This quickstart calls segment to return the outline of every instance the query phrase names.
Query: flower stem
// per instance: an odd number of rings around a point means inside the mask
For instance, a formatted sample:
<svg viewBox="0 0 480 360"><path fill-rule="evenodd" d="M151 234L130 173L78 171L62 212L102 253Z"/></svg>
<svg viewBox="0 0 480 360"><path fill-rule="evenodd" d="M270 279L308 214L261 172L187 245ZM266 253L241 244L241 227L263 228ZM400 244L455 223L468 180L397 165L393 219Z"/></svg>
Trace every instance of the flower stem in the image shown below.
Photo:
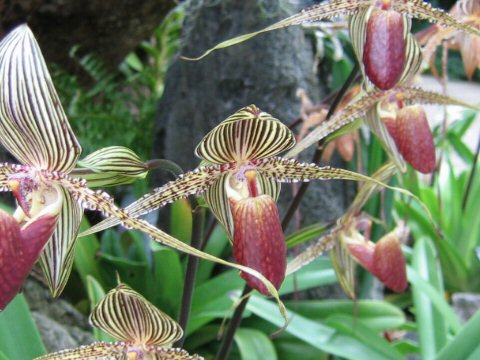
<svg viewBox="0 0 480 360"><path fill-rule="evenodd" d="M240 325L244 311L246 307L249 297L245 297L236 308L232 318L229 323L216 357L215 360L224 360L228 357L233 341L234 336L237 329ZM357 76L359 69L358 62L352 70L349 76L338 93L335 97L329 109L326 119L326 122L333 115L344 96ZM301 201L306 190L307 190L309 182L306 182L301 184L300 188L291 203L282 221L282 229L285 231ZM314 155L312 162L319 163L323 150L323 142L320 140ZM244 286L242 296L248 293L252 289L247 285Z"/></svg>
<svg viewBox="0 0 480 360"><path fill-rule="evenodd" d="M181 304L179 318L179 323L182 329L184 329L184 336L175 343L173 347L183 347L186 331L186 327L188 323L191 307L192 298L199 258L195 256L189 255L188 258ZM193 211L192 233L191 246L197 249L201 248L204 242L203 239L203 228L205 217L205 209L201 207L197 206Z"/></svg>

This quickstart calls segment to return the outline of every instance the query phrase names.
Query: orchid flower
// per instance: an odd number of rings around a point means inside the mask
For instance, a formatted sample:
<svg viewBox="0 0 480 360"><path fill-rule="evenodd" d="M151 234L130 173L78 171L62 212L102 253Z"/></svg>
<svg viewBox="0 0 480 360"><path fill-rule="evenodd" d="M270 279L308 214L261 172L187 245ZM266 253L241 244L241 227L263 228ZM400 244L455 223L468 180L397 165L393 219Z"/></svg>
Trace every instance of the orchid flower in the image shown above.
<svg viewBox="0 0 480 360"><path fill-rule="evenodd" d="M429 173L435 165L435 154L432 136L422 107L414 105L428 104L455 105L478 110L479 107L433 92L425 91L418 88L406 87L398 87L384 91L379 90L366 94L352 101L348 106L337 112L327 121L323 122L285 155L292 158L311 145L359 119L363 118L370 129L380 140L390 158L394 161L401 171L406 171L405 160L418 170Z"/></svg>
<svg viewBox="0 0 480 360"><path fill-rule="evenodd" d="M135 217L142 215L168 203L193 194L203 194L206 202L216 217L225 228L233 244L233 252L237 263L258 270L278 289L285 277L286 251L284 237L275 202L279 194L281 182L309 181L315 179L340 179L370 181L377 181L366 176L345 170L302 163L296 160L276 156L295 145L294 135L287 127L269 114L260 110L254 104L241 109L226 119L207 134L196 148L196 155L203 160L202 165L192 171L144 196L124 209L130 216ZM105 220L80 235L85 235L108 228L119 223L117 219L111 218ZM248 284L264 294L268 294L267 289L249 274L242 273Z"/></svg>
<svg viewBox="0 0 480 360"><path fill-rule="evenodd" d="M306 9L301 12L258 31L233 38L220 43L207 51L202 56L189 60L199 60L215 50L231 46L247 40L259 34L289 26L330 18L341 15L352 15L349 22L350 34L354 48L365 78L368 90L375 89L388 90L407 81L416 74L421 64L421 52L419 46L411 33L411 18L414 17L436 23L442 26L454 28L479 36L480 30L466 23L461 22L439 9L434 8L429 4L421 0L327 0L320 4Z"/></svg>
<svg viewBox="0 0 480 360"><path fill-rule="evenodd" d="M467 79L472 79L475 70L480 67L480 37L459 31L453 28L445 29L433 24L430 28L418 34L418 40L424 47L423 53L425 60L430 66L434 74L438 77L438 73L435 64L435 55L438 46L442 45L449 49L459 49L461 54ZM480 2L477 0L458 0L450 11L451 15L460 21L473 27L480 29Z"/></svg>
<svg viewBox="0 0 480 360"><path fill-rule="evenodd" d="M397 292L404 291L407 287L405 259L401 250L400 235L404 233L402 229L396 229L386 235L376 243L366 240L359 230L365 222L360 213L361 209L372 195L380 189L377 183L365 183L360 190L348 210L337 222L336 226L316 242L294 258L287 266L287 274L294 273L321 255L326 251L331 250L332 263L340 284L348 296L355 299L355 262L359 263L375 276L387 287ZM394 163L388 162L371 176L381 182L387 182L398 170Z"/></svg>
<svg viewBox="0 0 480 360"><path fill-rule="evenodd" d="M185 350L178 348L172 348L172 344L183 336L183 331L177 322L158 309L139 294L124 284L120 284L109 292L95 307L90 316L90 321L93 326L102 330L114 338L120 341L116 342L99 342L73 349L65 350L36 358L36 360L98 360L107 359L152 360L156 359L187 360L202 360L203 357L196 355L189 355Z"/></svg>
<svg viewBox="0 0 480 360"><path fill-rule="evenodd" d="M111 196L102 190L95 191L87 187L87 181L79 176L87 176L89 186L108 185L142 177L149 168L149 164L143 164L130 150L120 147L112 147L100 150L77 163L81 150L61 105L37 42L27 25L22 25L13 30L0 43L0 142L22 165L0 163L0 191L13 191L19 205L13 217L4 212L0 213L0 309L4 308L20 289L25 278L41 252L40 261L52 294L57 297L64 287L73 264L75 242L84 208L100 211L107 216L115 217L126 227L140 230L158 242L189 254L235 268L258 279L271 295L278 301L281 313L285 317L285 309L274 286L256 270L229 262L198 250L171 236L142 220L136 219L115 205ZM214 167L212 173L220 171Z"/></svg>

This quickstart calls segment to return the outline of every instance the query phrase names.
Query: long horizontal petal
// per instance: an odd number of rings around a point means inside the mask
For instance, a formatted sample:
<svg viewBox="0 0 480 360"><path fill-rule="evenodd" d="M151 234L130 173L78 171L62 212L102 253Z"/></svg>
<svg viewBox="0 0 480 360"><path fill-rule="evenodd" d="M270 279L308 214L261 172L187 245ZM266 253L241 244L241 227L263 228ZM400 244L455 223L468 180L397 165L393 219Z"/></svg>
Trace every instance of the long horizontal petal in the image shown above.
<svg viewBox="0 0 480 360"><path fill-rule="evenodd" d="M456 29L480 36L480 30L474 27L459 21L447 13L440 9L435 8L429 3L419 0L409 0L407 1L392 1L393 8L397 11L404 13L417 18L427 20L433 23L437 23L443 26L456 28Z"/></svg>
<svg viewBox="0 0 480 360"><path fill-rule="evenodd" d="M125 360L130 359L129 355L134 359L169 360L203 360L203 357L196 355L189 355L185 350L177 348L168 348L153 346L147 346L142 350L135 350L130 344L122 342L111 343L105 342L97 342L92 344L72 349L64 350L38 357L34 360ZM149 353L147 357L141 357L138 355L145 352Z"/></svg>
<svg viewBox="0 0 480 360"><path fill-rule="evenodd" d="M201 141L195 150L195 154L199 157L209 162L216 164L220 164L264 158L276 155L289 149L295 144L295 139L293 134L289 128L271 115L258 109L255 105L250 105L239 110L225 120L208 133Z"/></svg>
<svg viewBox="0 0 480 360"><path fill-rule="evenodd" d="M73 265L74 255L74 249L81 220L83 214L83 210L81 206L64 187L60 187L61 195L63 198L63 203L56 227L52 237L44 249L40 258L42 268L53 297L58 297L63 290L68 280Z"/></svg>
<svg viewBox="0 0 480 360"><path fill-rule="evenodd" d="M114 289L108 292L104 298L96 305L90 316L90 320L92 324L106 332L113 337L121 341L130 342L136 344L144 344L170 347L172 343L180 339L183 335L183 330L176 322L167 315L155 307L142 296L124 284L120 284Z"/></svg>
<svg viewBox="0 0 480 360"><path fill-rule="evenodd" d="M364 116L380 101L387 101L393 96L400 96L405 105L416 104L427 104L454 105L479 110L478 106L466 103L438 93L423 90L419 88L399 87L394 89L386 91L380 91L366 95L350 104L317 127L293 148L285 154L285 157L293 157L297 155L302 151L342 127Z"/></svg>
<svg viewBox="0 0 480 360"><path fill-rule="evenodd" d="M59 184L69 189L72 194L86 207L100 211L106 215L118 218L125 227L139 230L151 237L158 242L188 254L223 265L235 268L259 278L278 303L280 312L286 321L286 309L284 305L281 301L278 293L273 284L266 279L262 274L250 268L229 262L194 248L171 236L143 220L134 218L125 210L117 207L113 202L113 200L107 193L100 191L96 192L85 187L85 183L76 179L65 177L62 179L58 179Z"/></svg>
<svg viewBox="0 0 480 360"><path fill-rule="evenodd" d="M34 360L124 360L128 349L128 344L124 343L119 343L98 342L72 349L68 349L38 357Z"/></svg>
<svg viewBox="0 0 480 360"><path fill-rule="evenodd" d="M258 31L246 34L221 42L198 57L194 58L182 57L187 60L200 60L216 50L232 46L250 39L260 34L285 27L302 24L308 22L319 21L323 19L332 18L336 16L352 14L363 8L370 6L374 4L374 0L332 0L330 1L325 1L318 5L313 6L287 18Z"/></svg>
<svg viewBox="0 0 480 360"><path fill-rule="evenodd" d="M198 168L182 175L177 179L168 183L161 187L155 189L151 192L145 195L125 208L129 215L135 218L150 212L167 204L192 195L197 195L201 194L207 190L223 172L227 170L228 166L213 165ZM98 232L120 224L120 220L114 217L106 219L80 234L80 236L84 236Z"/></svg>
<svg viewBox="0 0 480 360"><path fill-rule="evenodd" d="M15 167L19 167L18 166L9 164L7 163L0 163L0 192L3 191L11 191L11 190L8 185L9 177L10 175L15 173L16 171Z"/></svg>
<svg viewBox="0 0 480 360"><path fill-rule="evenodd" d="M0 141L21 163L44 169L67 172L73 168L81 151L80 147L67 120L39 47L30 29L25 25L21 25L8 34L0 44Z"/></svg>

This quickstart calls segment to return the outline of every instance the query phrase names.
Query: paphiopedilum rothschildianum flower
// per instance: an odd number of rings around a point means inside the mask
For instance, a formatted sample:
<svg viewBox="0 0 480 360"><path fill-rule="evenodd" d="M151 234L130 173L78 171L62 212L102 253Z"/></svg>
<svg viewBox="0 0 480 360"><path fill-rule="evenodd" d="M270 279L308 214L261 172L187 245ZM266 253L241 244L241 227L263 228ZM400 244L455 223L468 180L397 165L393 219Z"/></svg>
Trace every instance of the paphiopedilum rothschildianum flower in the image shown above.
<svg viewBox="0 0 480 360"><path fill-rule="evenodd" d="M218 49L230 46L247 40L259 34L289 26L330 18L341 15L352 15L349 22L351 40L367 83L367 88L377 88L383 90L387 90L408 80L417 73L422 60L420 48L411 33L411 17L428 20L443 26L450 27L480 36L480 30L466 23L461 22L443 11L432 7L429 3L419 0L327 0L318 5L306 9L301 12L258 31L227 40L217 45L202 55L199 59Z"/></svg>
<svg viewBox="0 0 480 360"><path fill-rule="evenodd" d="M73 349L64 350L36 358L36 360L80 360L89 359L93 360L112 359L145 360L203 360L200 355L189 355L185 350L178 348L172 348L172 344L183 336L183 330L174 320L151 304L142 296L124 284L120 284L114 289L110 291L106 295L95 307L90 316L90 321L93 326L102 330L114 338L120 341L116 342L98 342Z"/></svg>
<svg viewBox="0 0 480 360"><path fill-rule="evenodd" d="M359 191L349 209L337 222L336 226L320 238L317 242L295 257L287 266L287 274L294 273L321 255L326 251L331 249L330 255L339 282L346 294L355 299L355 263L358 263L375 276L387 287L397 292L402 292L407 288L406 265L401 248L401 240L405 233L403 227L399 227L387 234L375 243L368 240L368 236L362 235L361 231L369 221L361 214L361 209L372 195L379 190L380 186L374 183L365 183ZM383 166L371 176L381 182L387 182L399 170L394 163L390 162Z"/></svg>
<svg viewBox="0 0 480 360"><path fill-rule="evenodd" d="M418 88L400 86L390 90L379 90L369 93L365 93L360 97L354 100L347 106L334 114L329 120L324 122L312 131L290 151L285 155L294 156L319 140L362 118L371 130L379 139L389 156L402 171L406 170L405 160L417 170L424 172L431 172L435 166L435 150L432 136L422 104L454 105L479 110L479 107L433 92L423 90Z"/></svg>
<svg viewBox="0 0 480 360"><path fill-rule="evenodd" d="M150 165L142 163L130 150L120 147L113 147L101 149L79 162L80 168L75 168L81 149L72 131L55 90L39 47L32 33L26 25L22 25L6 36L0 44L0 143L22 164L16 165L5 163L0 164L0 190L12 191L17 199L18 207L13 217L4 212L0 212L0 310L6 306L20 289L24 280L40 253L41 264L52 294L57 297L64 288L73 264L75 242L84 208L101 211L104 215L117 217L125 226L141 230L159 242L190 254L233 267L258 277L278 300L278 294L273 286L257 271L231 263L200 251L165 233L144 221L130 217L128 213L115 206L112 198L104 191L94 191L87 187L87 181L76 176L87 176L89 186L123 183L144 175Z"/></svg>
<svg viewBox="0 0 480 360"><path fill-rule="evenodd" d="M226 229L233 243L233 251L236 262L259 271L278 288L281 284L285 275L286 247L275 202L279 194L281 182L306 181L317 179L343 179L369 181L375 180L346 170L301 163L293 159L276 156L294 146L295 140L293 133L282 123L253 105L241 109L221 123L205 136L196 149L196 155L203 159L202 166L161 187L146 195L126 208L129 216L140 216L168 203L193 194L203 194L207 203L214 214ZM268 294L268 289L254 277L242 271L242 275L250 285L264 294ZM119 223L116 219L110 218L93 227L82 235L102 230Z"/></svg>
<svg viewBox="0 0 480 360"><path fill-rule="evenodd" d="M42 248L41 263L52 294L57 297L64 287L72 267L75 243L84 208L100 211L107 216L116 217L124 226L142 231L160 243L195 256L236 268L257 278L278 301L283 317L285 312L274 286L256 270L226 261L198 250L167 234L143 220L132 217L125 211L114 204L113 199L105 192L92 190L88 186L117 184L143 177L151 164L141 162L132 151L121 147L111 147L99 150L78 163L79 168L75 168L81 149L72 131L55 90L39 47L32 33L26 25L22 25L6 36L0 44L0 142L22 165L0 164L0 190L13 192L18 202L18 207L13 218L5 212L0 213L0 281L0 311L15 296ZM214 174L218 169L211 169Z"/></svg>

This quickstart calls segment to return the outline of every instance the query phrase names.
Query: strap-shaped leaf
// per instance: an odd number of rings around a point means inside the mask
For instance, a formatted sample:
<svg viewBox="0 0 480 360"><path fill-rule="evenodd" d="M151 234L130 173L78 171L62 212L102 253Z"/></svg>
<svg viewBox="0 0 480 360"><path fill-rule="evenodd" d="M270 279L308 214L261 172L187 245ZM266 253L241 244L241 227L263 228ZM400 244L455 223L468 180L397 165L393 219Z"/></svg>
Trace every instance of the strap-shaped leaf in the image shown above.
<svg viewBox="0 0 480 360"><path fill-rule="evenodd" d="M299 25L308 22L319 21L323 19L332 18L337 16L353 14L359 10L374 4L374 0L327 0L318 5L313 6L287 18L258 31L246 34L221 42L210 49L200 56L195 58L184 57L184 59L191 60L200 60L216 50L232 46L250 39L260 34L274 30L294 25Z"/></svg>
<svg viewBox="0 0 480 360"><path fill-rule="evenodd" d="M145 221L130 216L128 212L123 209L119 208L113 203L113 199L106 193L101 191L96 192L86 187L84 182L66 176L57 180L58 183L68 188L73 195L86 207L100 211L106 215L120 219L122 224L128 228L133 228L143 232L161 244L166 245L191 255L227 266L235 268L259 278L278 303L280 312L286 322L286 309L284 305L280 300L278 292L271 282L268 281L262 274L250 268L229 262L194 248L169 235Z"/></svg>
<svg viewBox="0 0 480 360"><path fill-rule="evenodd" d="M69 172L74 166L81 151L80 147L71 129L56 92L39 47L31 31L25 24L16 28L5 37L0 44L0 141L10 153L14 155L21 163L39 168L64 172Z"/></svg>
<svg viewBox="0 0 480 360"><path fill-rule="evenodd" d="M444 11L433 7L428 3L421 0L410 0L406 1L392 1L392 5L395 10L417 18L427 20L433 23L437 23L443 26L452 27L475 35L480 36L480 29L459 21Z"/></svg>
<svg viewBox="0 0 480 360"><path fill-rule="evenodd" d="M125 208L131 217L137 217L143 215L167 204L189 196L201 194L209 188L221 174L232 166L222 165L213 165L209 166L200 167L194 170L181 175L174 181L172 181L161 187L155 189L151 192L145 195ZM98 232L120 224L120 220L114 217L106 219L80 234L80 236L84 236Z"/></svg>
<svg viewBox="0 0 480 360"><path fill-rule="evenodd" d="M64 289L73 266L74 254L74 249L81 220L83 214L83 210L81 206L64 187L59 187L63 198L63 202L62 207L53 236L46 245L40 257L42 268L53 297L59 296Z"/></svg>
<svg viewBox="0 0 480 360"><path fill-rule="evenodd" d="M205 201L217 219L223 226L229 236L230 240L233 239L234 227L233 215L232 214L230 201L227 194L226 187L226 183L230 176L236 176L231 173L224 173L204 194ZM276 201L279 195L281 186L275 179L270 179L259 172L255 175L260 189L260 193L268 195Z"/></svg>
<svg viewBox="0 0 480 360"><path fill-rule="evenodd" d="M276 155L292 147L295 143L295 139L293 134L288 127L267 113L260 110L254 104L241 109L226 119L207 134L198 145L195 151L196 155L205 160L215 164L219 164L245 161L253 159L260 159Z"/></svg>
<svg viewBox="0 0 480 360"><path fill-rule="evenodd" d="M145 178L150 168L131 150L125 147L119 146L111 146L96 151L78 162L79 168L75 168L70 175L74 176L78 176L88 181L90 187L101 187L118 185L131 183L138 179Z"/></svg>
<svg viewBox="0 0 480 360"><path fill-rule="evenodd" d="M419 88L399 87L394 89L386 91L379 91L365 95L359 99L350 104L317 127L293 148L285 154L285 157L293 157L297 155L302 151L335 131L359 118L365 116L379 101L387 101L395 96L400 96L405 105L416 104L456 105L478 110L480 107L460 101L438 93L423 90Z"/></svg>
<svg viewBox="0 0 480 360"><path fill-rule="evenodd" d="M170 347L172 343L180 339L183 335L183 331L179 325L172 319L149 302L142 296L124 284L120 284L114 289L108 292L106 296L101 300L93 310L90 316L90 320L93 325L103 330L113 337L121 341L129 342L134 344L159 345Z"/></svg>

